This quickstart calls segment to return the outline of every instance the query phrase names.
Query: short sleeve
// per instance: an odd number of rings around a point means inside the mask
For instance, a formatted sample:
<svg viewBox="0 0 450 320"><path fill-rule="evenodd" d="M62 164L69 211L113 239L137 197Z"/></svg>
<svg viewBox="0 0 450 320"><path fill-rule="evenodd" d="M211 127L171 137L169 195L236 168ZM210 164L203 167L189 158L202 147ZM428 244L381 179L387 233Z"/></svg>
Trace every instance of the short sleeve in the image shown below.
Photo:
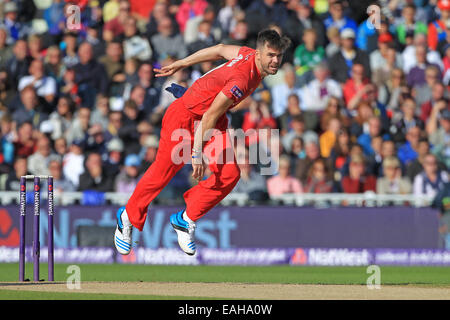
<svg viewBox="0 0 450 320"><path fill-rule="evenodd" d="M241 75L237 75L235 76L231 76L230 78L225 84L224 88L221 90L225 95L236 103L240 101L245 97L248 90L248 79Z"/></svg>

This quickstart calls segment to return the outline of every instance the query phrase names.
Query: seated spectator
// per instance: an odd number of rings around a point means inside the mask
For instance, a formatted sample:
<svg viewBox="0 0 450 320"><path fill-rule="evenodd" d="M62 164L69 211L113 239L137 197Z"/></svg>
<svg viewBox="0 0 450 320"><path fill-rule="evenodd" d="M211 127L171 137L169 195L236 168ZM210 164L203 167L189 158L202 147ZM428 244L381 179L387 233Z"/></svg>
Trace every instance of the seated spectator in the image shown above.
<svg viewBox="0 0 450 320"><path fill-rule="evenodd" d="M398 68L393 68L387 80L380 83L375 82L377 86L378 90L378 101L386 106L387 111L393 118L398 112L399 114L400 96L402 93L402 88L405 84L405 78L402 69Z"/></svg>
<svg viewBox="0 0 450 320"><path fill-rule="evenodd" d="M20 91L20 102L21 104L13 114L12 116L14 121L19 124L26 122L30 122L34 128L39 128L42 122L48 119L48 114L42 111L44 107L40 104L34 88L31 84L27 86Z"/></svg>
<svg viewBox="0 0 450 320"><path fill-rule="evenodd" d="M441 73L437 65L428 65L425 69L425 75L424 77L425 81L421 84L414 86L412 89L414 93L415 99L418 106L421 106L426 103L432 99L432 91L436 84L441 84Z"/></svg>
<svg viewBox="0 0 450 320"><path fill-rule="evenodd" d="M46 135L41 135L38 139L36 145L36 151L31 155L29 157L27 162L28 166L28 170L31 174L36 175L49 175L48 163L52 152L51 147L50 141Z"/></svg>
<svg viewBox="0 0 450 320"><path fill-rule="evenodd" d="M124 42L123 40L124 59L127 60L133 58L135 58L140 61L147 61L151 59L153 55L153 51L148 40L142 36L141 36L137 27L137 20L133 17L129 16L125 21L124 26Z"/></svg>
<svg viewBox="0 0 450 320"><path fill-rule="evenodd" d="M244 132L250 129L260 129L264 128L268 126L274 129L278 127L276 121L270 112L268 104L262 100L257 101L253 100L249 106L249 110L244 116L244 120L242 126Z"/></svg>
<svg viewBox="0 0 450 320"><path fill-rule="evenodd" d="M317 159L313 164L309 171L308 176L306 182L304 186L304 193L328 193L332 192L333 187L333 183L329 176L328 169L325 163L322 159Z"/></svg>
<svg viewBox="0 0 450 320"><path fill-rule="evenodd" d="M407 166L409 163L417 158L417 150L419 141L422 133L420 128L416 126L409 128L406 133L406 142L399 146L397 155L403 166Z"/></svg>
<svg viewBox="0 0 450 320"><path fill-rule="evenodd" d="M367 172L377 177L383 177L383 162L385 158L392 157L396 157L397 152L396 151L395 143L391 140L383 140L382 137L377 137L372 140L372 149L376 152L367 158ZM400 167L403 173L403 168L400 163ZM380 145L375 147L375 144Z"/></svg>
<svg viewBox="0 0 450 320"><path fill-rule="evenodd" d="M334 118L330 118L328 123L327 126L327 130L322 133L319 138L320 147L321 153L321 157L326 158L330 156L332 149L334 146L336 142L337 135L338 135L341 129L342 125L339 118L335 117Z"/></svg>
<svg viewBox="0 0 450 320"><path fill-rule="evenodd" d="M7 80L9 85L14 88L17 88L19 79L28 74L30 64L32 59L28 54L28 46L26 40L17 40L13 45L13 56L6 62L4 66L4 70L8 76Z"/></svg>
<svg viewBox="0 0 450 320"><path fill-rule="evenodd" d="M350 155L350 134L346 128L341 128L337 135L335 144L331 151L330 156L330 164L332 168L335 168L335 171L338 172L342 170L348 159Z"/></svg>
<svg viewBox="0 0 450 320"><path fill-rule="evenodd" d="M429 154L424 157L423 164L424 170L420 173L414 178L413 187L413 192L414 196L425 196L434 197L443 187L445 183L449 182L448 172L439 170L437 160L433 154Z"/></svg>
<svg viewBox="0 0 450 320"><path fill-rule="evenodd" d="M416 13L416 6L413 4L406 4L403 8L401 13L402 17L402 21L398 23L395 29L397 38L400 44L406 45L406 35L408 31L412 30L414 35L419 34L427 34L427 27L424 23L420 21L416 21L415 17Z"/></svg>
<svg viewBox="0 0 450 320"><path fill-rule="evenodd" d="M362 100L366 98L365 95L366 91L372 87L366 85L369 83L369 79L364 76L364 67L362 64L358 64L354 63L352 67L351 72L351 78L347 79L343 87L343 97L348 109L352 111L358 104Z"/></svg>
<svg viewBox="0 0 450 320"><path fill-rule="evenodd" d="M427 132L429 136L429 141L433 146L431 152L441 161L445 164L448 170L450 170L450 143L449 145L450 137L450 110L448 102L443 99L436 102L436 103L431 114L429 121L427 124ZM438 116L437 113L439 110L439 120L437 121ZM439 125L436 125L438 121Z"/></svg>
<svg viewBox="0 0 450 320"><path fill-rule="evenodd" d="M378 194L410 194L412 190L412 186L410 180L407 178L402 177L402 173L400 163L396 157L388 157L383 160L383 177L378 178L376 185L376 190Z"/></svg>
<svg viewBox="0 0 450 320"><path fill-rule="evenodd" d="M257 0L252 2L246 9L245 14L245 18L248 23L249 27L249 36L252 37L256 35L261 30L268 27L270 23L274 23L283 28L285 27L285 23L287 20L287 16L288 12L284 4L276 2L272 0Z"/></svg>
<svg viewBox="0 0 450 320"><path fill-rule="evenodd" d="M238 1L236 0L225 0L225 5L220 8L218 12L217 19L222 29L225 34L230 34L239 21L235 17L237 13L242 11Z"/></svg>
<svg viewBox="0 0 450 320"><path fill-rule="evenodd" d="M346 28L340 31L341 43L341 49L334 55L329 59L329 62L331 74L331 78L337 81L342 84L345 83L350 76L351 66L357 63L362 64L365 72L364 77L371 79L369 56L365 52L356 48L354 41L355 39L355 31L350 28Z"/></svg>
<svg viewBox="0 0 450 320"><path fill-rule="evenodd" d="M287 106L286 110L283 114L279 116L277 120L279 124L279 128L281 129L280 135L283 136L289 131L290 125L293 118L294 117L302 114L302 111L300 107L300 102L299 97L295 94L290 94L287 99Z"/></svg>
<svg viewBox="0 0 450 320"><path fill-rule="evenodd" d="M109 82L122 82L125 80L124 69L123 56L123 52L122 41L115 40L108 43L106 47L106 54L102 56L97 61L102 64L106 72Z"/></svg>
<svg viewBox="0 0 450 320"><path fill-rule="evenodd" d="M282 68L284 72L284 81L281 83L272 87L271 91L272 101L272 108L274 117L278 117L282 115L286 111L288 99L289 95L296 94L300 101L301 104L302 100L302 89L296 85L296 79L295 70L291 64L285 63Z"/></svg>
<svg viewBox="0 0 450 320"><path fill-rule="evenodd" d="M114 190L114 177L107 175L103 169L101 155L95 152L89 154L86 159L85 163L86 171L80 175L79 180L78 191L86 191L111 192Z"/></svg>
<svg viewBox="0 0 450 320"><path fill-rule="evenodd" d="M73 119L73 115L75 107L75 105L70 96L61 96L58 100L56 110L51 113L48 120L52 127L52 131L51 136L52 140L55 140L64 136L64 134L68 129L71 125Z"/></svg>
<svg viewBox="0 0 450 320"><path fill-rule="evenodd" d="M349 174L343 177L341 181L341 186L344 193L364 193L368 191L376 192L376 177L372 175L367 175L366 172L365 160L364 160L363 156L357 155L353 155L350 162L349 167Z"/></svg>
<svg viewBox="0 0 450 320"><path fill-rule="evenodd" d="M55 152L56 156L60 157L62 160L68 150L67 143L64 137L60 137L62 138L55 139L53 142L53 148Z"/></svg>
<svg viewBox="0 0 450 320"><path fill-rule="evenodd" d="M141 160L138 155L134 154L129 154L125 159L124 166L118 175L116 176L115 181L114 190L115 192L132 193L136 187L137 184L141 176L140 176L139 172L139 168L141 164Z"/></svg>
<svg viewBox="0 0 450 320"><path fill-rule="evenodd" d="M313 165L314 161L320 158L320 149L317 141L313 140L305 140L305 157L298 159L295 164L295 168L293 168L294 175L303 185L306 181L308 172L312 165ZM327 160L326 164L329 166L329 162Z"/></svg>
<svg viewBox="0 0 450 320"><path fill-rule="evenodd" d="M327 31L326 33L328 41L328 43L325 48L326 56L328 60L330 58L337 53L340 49L341 42L339 29L335 27L330 27Z"/></svg>
<svg viewBox="0 0 450 320"><path fill-rule="evenodd" d="M36 144L35 138L33 134L33 127L31 122L24 122L17 125L17 136L13 139L14 151L14 158L21 156L23 157L27 157L34 153Z"/></svg>
<svg viewBox="0 0 450 320"><path fill-rule="evenodd" d="M273 176L267 180L267 189L270 196L276 196L284 194L288 194L292 193L301 194L303 190L301 182L296 178L292 177L290 174L290 161L289 157L285 156L280 156L279 167L279 175Z"/></svg>
<svg viewBox="0 0 450 320"><path fill-rule="evenodd" d="M447 99L449 98L448 91L446 87L443 83L439 82L437 82L432 86L431 91L431 95L430 99L421 105L420 115L420 119L424 122L428 122L428 120L432 112L432 110L436 102L442 99Z"/></svg>
<svg viewBox="0 0 450 320"><path fill-rule="evenodd" d="M53 187L55 192L71 192L76 191L76 190L73 184L69 180L64 177L62 166L62 163L59 157L54 157L53 155L50 159L48 166L49 172L50 175L53 176Z"/></svg>
<svg viewBox="0 0 450 320"><path fill-rule="evenodd" d="M325 55L325 49L321 46L317 46L317 35L315 29L305 29L302 38L304 43L295 48L294 57L294 63L296 74L299 78L299 83L301 86L306 84L313 79L312 70L318 63L324 59Z"/></svg>
<svg viewBox="0 0 450 320"><path fill-rule="evenodd" d="M140 141L141 146L142 146L141 150L139 154L141 159L143 159L142 164L140 168L140 172L144 173L156 159L159 143L158 138L156 135L152 134L141 134Z"/></svg>
<svg viewBox="0 0 450 320"><path fill-rule="evenodd" d="M67 130L65 136L69 144L75 140L83 140L86 138L89 127L91 112L88 107L80 107L76 113L73 121L72 121L70 126Z"/></svg>
<svg viewBox="0 0 450 320"><path fill-rule="evenodd" d="M220 37L217 33L217 30L214 30L213 21L205 20L201 20L198 24L196 30L195 30L193 39L185 43L187 44L188 54L194 53L202 49L215 45L219 43ZM212 7L207 11L214 14ZM186 39L187 34L183 35ZM194 18L189 20L196 19Z"/></svg>
<svg viewBox="0 0 450 320"><path fill-rule="evenodd" d="M44 67L44 73L56 81L57 88L59 91L59 86L62 82L63 76L66 70L66 66L64 64L62 60L62 54L60 49L57 45L52 45L47 49L46 54L44 61L45 62Z"/></svg>
<svg viewBox="0 0 450 320"><path fill-rule="evenodd" d="M52 103L57 93L57 85L55 79L51 77L45 75L44 64L42 60L35 59L31 63L29 69L29 75L23 77L19 79L18 90L21 91L28 85L32 85L35 89L38 96L41 97L47 101L47 103Z"/></svg>
<svg viewBox="0 0 450 320"><path fill-rule="evenodd" d="M305 130L305 120L302 114L293 117L290 123L290 127L288 131L282 138L281 143L283 144L283 148L288 152L290 151L291 142L293 138L298 137L302 137L305 142L309 141L313 141L318 143L319 139L317 133L311 130Z"/></svg>
<svg viewBox="0 0 450 320"><path fill-rule="evenodd" d="M319 121L320 122L319 129L319 130L324 131L326 130L329 119L334 118L338 118L340 121L342 125L347 127L350 123L350 119L346 116L344 110L342 110L341 101L337 98L332 96L328 100L326 107L323 113L321 113Z"/></svg>
<svg viewBox="0 0 450 320"><path fill-rule="evenodd" d="M6 191L19 191L20 189L20 177L29 174L28 170L27 169L27 158L22 156L17 156L14 160L13 166L14 170L10 170L5 183L5 187Z"/></svg>
<svg viewBox="0 0 450 320"><path fill-rule="evenodd" d="M425 76L425 72L427 67L431 65L427 60L427 49L426 45L416 45L415 50L416 64L412 65L407 75L407 83L410 87L421 86L426 83Z"/></svg>
<svg viewBox="0 0 450 320"><path fill-rule="evenodd" d="M406 142L406 133L410 127L419 127L422 131L424 128L424 123L419 117L415 115L416 107L416 102L412 98L408 98L403 101L401 108L401 112L391 120L392 124L390 128L390 134L393 140L397 144L401 144Z"/></svg>
<svg viewBox="0 0 450 320"><path fill-rule="evenodd" d="M91 43L83 42L78 48L79 63L74 66L75 76L75 81L78 86L78 95L80 96L82 104L91 108L93 108L95 103L96 94L106 94L108 87L108 76L103 64L99 63L93 55L93 49Z"/></svg>
<svg viewBox="0 0 450 320"><path fill-rule="evenodd" d="M302 100L302 106L303 110L308 111L320 112L324 110L330 97L342 98L342 90L339 83L329 77L329 68L327 64L323 62L314 67L314 79L302 88L303 93Z"/></svg>
<svg viewBox="0 0 450 320"><path fill-rule="evenodd" d="M160 62L167 58L168 56L173 57L177 59L182 59L188 55L187 49L184 43L182 35L179 33L175 33L175 29L173 27L173 21L169 17L165 17L159 22L158 27L158 33L151 37L151 43L155 51L155 59Z"/></svg>
<svg viewBox="0 0 450 320"><path fill-rule="evenodd" d="M77 33L67 30L64 35L63 40L63 49L62 53L63 57L62 59L63 63L66 68L72 68L79 63L79 58L77 52Z"/></svg>
<svg viewBox="0 0 450 320"><path fill-rule="evenodd" d="M181 33L184 33L186 26L187 21L194 16L198 16L203 14L205 10L208 6L208 2L205 0L192 0L194 1L187 0L183 0L181 4L178 8L176 15L176 22L178 23Z"/></svg>
<svg viewBox="0 0 450 320"><path fill-rule="evenodd" d="M332 27L336 27L340 31L347 28L355 33L356 33L357 29L357 23L352 19L344 13L344 6L342 1L338 0L329 1L329 9L328 7L329 12L328 16L324 20L324 24L327 30Z"/></svg>
<svg viewBox="0 0 450 320"><path fill-rule="evenodd" d="M114 138L107 142L107 150L108 154L106 158L103 162L103 166L105 171L107 175L113 176L117 176L123 163L124 147L122 140L118 138Z"/></svg>
<svg viewBox="0 0 450 320"><path fill-rule="evenodd" d="M110 110L109 100L108 97L102 95L98 95L100 96L97 96L95 107L91 113L90 118L90 124L96 123L100 123L104 129L108 128L107 127L109 122L108 117Z"/></svg>
<svg viewBox="0 0 450 320"><path fill-rule="evenodd" d="M104 23L103 30L103 38L107 43L114 38L121 36L124 32L124 26L127 18L131 16L131 6L128 0L119 0L119 11L117 15L113 18Z"/></svg>
<svg viewBox="0 0 450 320"><path fill-rule="evenodd" d="M1 166L3 170L6 166L6 169L9 173L10 167L13 163L14 157L14 140L16 133L15 128L13 131L13 121L11 117L8 113L4 113L0 119L0 148L1 152L2 162L5 166Z"/></svg>
<svg viewBox="0 0 450 320"><path fill-rule="evenodd" d="M381 135L382 131L380 118L376 116L374 116L368 119L368 132L366 133L362 133L357 139L358 144L362 146L365 156L369 156L374 154L374 151L371 144L372 140L376 137L382 136Z"/></svg>
<svg viewBox="0 0 450 320"><path fill-rule="evenodd" d="M247 149L241 153L237 153L237 162L240 169L241 175L241 179L237 183L235 187L232 191L234 193L244 193L248 195L250 199L259 202L267 199L267 187L266 182L263 176L259 173L255 171L254 166L250 162L248 151Z"/></svg>
<svg viewBox="0 0 450 320"><path fill-rule="evenodd" d="M84 142L81 140L73 140L70 145L69 152L64 155L63 162L63 173L66 178L74 185L74 187L78 189L81 174L85 171L84 165L84 161L85 157L83 150L84 146Z"/></svg>

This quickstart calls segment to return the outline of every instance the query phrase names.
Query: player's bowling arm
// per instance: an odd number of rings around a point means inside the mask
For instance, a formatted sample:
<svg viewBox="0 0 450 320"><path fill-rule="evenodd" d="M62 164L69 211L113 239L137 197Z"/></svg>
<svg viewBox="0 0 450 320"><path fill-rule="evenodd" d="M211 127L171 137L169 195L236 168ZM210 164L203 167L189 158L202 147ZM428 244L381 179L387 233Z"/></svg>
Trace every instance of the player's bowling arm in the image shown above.
<svg viewBox="0 0 450 320"><path fill-rule="evenodd" d="M194 149L199 151L203 149L203 144L210 139L210 135L218 120L229 108L233 103L234 101L226 96L223 92L219 92L210 107L203 115L200 124L197 128L195 132L194 141Z"/></svg>
<svg viewBox="0 0 450 320"><path fill-rule="evenodd" d="M196 64L208 61L226 60L230 60L234 58L238 55L240 48L239 46L219 44L217 45L202 49L186 57L160 69L154 69L156 77L160 77L169 76L173 74L177 71L184 68L189 67Z"/></svg>

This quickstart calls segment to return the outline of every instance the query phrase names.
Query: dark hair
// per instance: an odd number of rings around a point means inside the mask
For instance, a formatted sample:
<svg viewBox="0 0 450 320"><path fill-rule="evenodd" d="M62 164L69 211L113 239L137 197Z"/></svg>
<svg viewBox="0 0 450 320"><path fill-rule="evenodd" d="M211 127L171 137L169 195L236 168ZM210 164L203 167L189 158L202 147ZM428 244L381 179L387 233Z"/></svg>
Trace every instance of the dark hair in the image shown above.
<svg viewBox="0 0 450 320"><path fill-rule="evenodd" d="M271 48L279 50L284 52L291 44L291 40L286 36L281 36L277 31L270 29L265 29L258 33L257 41L256 44L257 48L262 48L267 42L267 45Z"/></svg>

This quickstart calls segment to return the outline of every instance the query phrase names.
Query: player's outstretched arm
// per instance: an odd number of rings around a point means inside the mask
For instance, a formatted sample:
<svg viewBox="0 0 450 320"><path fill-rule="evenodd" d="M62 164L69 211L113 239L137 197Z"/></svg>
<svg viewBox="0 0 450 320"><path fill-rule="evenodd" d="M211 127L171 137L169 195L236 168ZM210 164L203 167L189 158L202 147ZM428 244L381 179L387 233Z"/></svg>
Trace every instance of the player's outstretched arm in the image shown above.
<svg viewBox="0 0 450 320"><path fill-rule="evenodd" d="M154 71L156 72L155 77L161 77L170 76L179 70L199 63L209 61L226 60L230 60L234 58L238 55L240 48L239 46L219 44L214 46L202 49L183 59L178 60L171 64L160 69L155 68Z"/></svg>

